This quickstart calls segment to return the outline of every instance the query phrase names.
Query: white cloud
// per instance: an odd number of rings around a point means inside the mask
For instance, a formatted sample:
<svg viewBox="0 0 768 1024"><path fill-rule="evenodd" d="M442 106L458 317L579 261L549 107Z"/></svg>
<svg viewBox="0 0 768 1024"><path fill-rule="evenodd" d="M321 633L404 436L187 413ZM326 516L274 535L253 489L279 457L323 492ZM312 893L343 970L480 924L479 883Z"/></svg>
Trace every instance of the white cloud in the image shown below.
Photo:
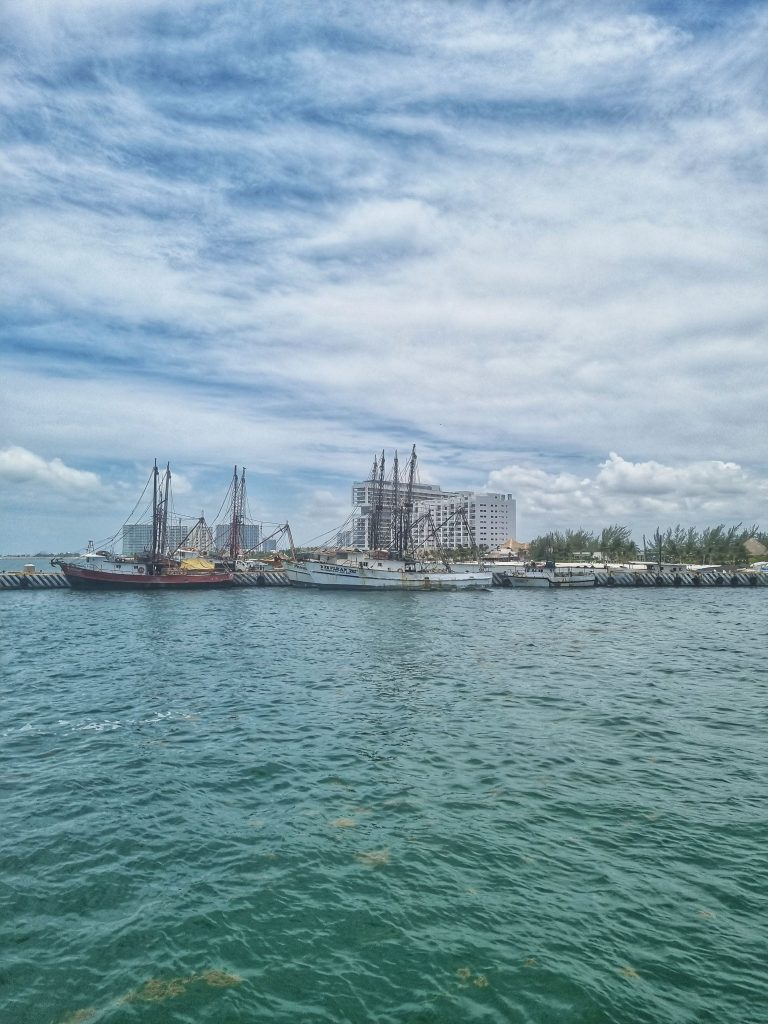
<svg viewBox="0 0 768 1024"><path fill-rule="evenodd" d="M87 496L94 495L102 484L97 474L68 466L59 458L47 460L22 447L16 446L9 446L0 450L0 478L12 485L33 485L43 492L49 488L75 496Z"/></svg>
<svg viewBox="0 0 768 1024"><path fill-rule="evenodd" d="M509 465L491 472L487 482L487 489L512 493L518 498L518 517L522 532L527 537L551 529L583 526L595 529L619 521L637 530L682 523L701 527L723 521L760 522L768 502L768 481L736 464L719 461L702 461L673 466L652 461L632 462L612 452L590 477L566 472L550 472L520 464Z"/></svg>
<svg viewBox="0 0 768 1024"><path fill-rule="evenodd" d="M602 463L595 480L596 487L607 494L656 497L665 496L672 500L700 499L709 501L724 497L732 503L743 496L747 495L757 484L738 464L719 461L698 462L684 467L667 466L654 461L638 463L629 462L612 452L606 462Z"/></svg>
<svg viewBox="0 0 768 1024"><path fill-rule="evenodd" d="M10 4L15 34L11 53L0 66L0 106L5 122L29 129L6 137L0 156L4 195L2 336L8 339L7 435L33 451L56 451L71 465L163 456L204 465L244 462L276 477L300 478L298 503L314 481L360 477L375 450L419 440L427 471L449 486L453 452L459 451L463 487L500 465L539 518L614 514L705 514L707 501L753 508L767 424L762 383L768 371L764 170L768 126L760 84L768 16L764 10L722 12L722 29L702 32L670 11L652 18L629 3L402 3L309 5L189 4L150 0L52 0ZM634 453L636 463L614 458L585 475L570 471L612 450ZM541 451L541 465L519 466L519 451ZM153 9L169 12L154 34ZM308 504L309 518L324 515L320 501ZM276 493L277 517L292 513Z"/></svg>

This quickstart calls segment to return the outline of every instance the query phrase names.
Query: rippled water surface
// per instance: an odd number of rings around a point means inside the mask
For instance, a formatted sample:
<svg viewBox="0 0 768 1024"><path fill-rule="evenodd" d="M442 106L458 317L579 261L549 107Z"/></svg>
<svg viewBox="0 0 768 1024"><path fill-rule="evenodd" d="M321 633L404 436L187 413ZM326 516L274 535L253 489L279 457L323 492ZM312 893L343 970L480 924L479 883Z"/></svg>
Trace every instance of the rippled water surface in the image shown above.
<svg viewBox="0 0 768 1024"><path fill-rule="evenodd" d="M768 865L765 629L768 593L743 590L348 594L266 589L190 594L3 593L0 597L3 653L0 745L0 1020L15 1024L222 1022L427 1024L557 1022L636 1024L761 1024L768 1019Z"/></svg>

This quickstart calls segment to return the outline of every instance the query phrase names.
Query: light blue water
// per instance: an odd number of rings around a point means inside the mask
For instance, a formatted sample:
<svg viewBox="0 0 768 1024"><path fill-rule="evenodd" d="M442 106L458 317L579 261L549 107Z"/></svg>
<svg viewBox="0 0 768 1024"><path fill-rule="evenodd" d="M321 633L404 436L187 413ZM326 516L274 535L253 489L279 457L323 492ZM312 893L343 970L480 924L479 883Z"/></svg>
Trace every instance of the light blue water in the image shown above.
<svg viewBox="0 0 768 1024"><path fill-rule="evenodd" d="M765 590L510 592L458 594L343 594L266 588L189 594L3 593L0 597L3 648L0 741L0 1020L16 1024L146 1022L460 1024L517 1022L763 1024L768 1018L768 873Z"/></svg>

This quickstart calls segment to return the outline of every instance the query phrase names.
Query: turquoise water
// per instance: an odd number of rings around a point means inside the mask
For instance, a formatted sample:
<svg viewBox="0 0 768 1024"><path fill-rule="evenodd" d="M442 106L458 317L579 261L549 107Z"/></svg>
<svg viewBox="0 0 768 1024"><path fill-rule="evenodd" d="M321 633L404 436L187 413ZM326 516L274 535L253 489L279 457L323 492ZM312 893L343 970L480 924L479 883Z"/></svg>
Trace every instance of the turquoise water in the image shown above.
<svg viewBox="0 0 768 1024"><path fill-rule="evenodd" d="M192 594L3 593L0 597L4 651L0 759L0 1020L20 1024L131 1022L464 1024L517 1022L761 1024L768 1014L767 767L764 591L628 591L350 594L264 588Z"/></svg>

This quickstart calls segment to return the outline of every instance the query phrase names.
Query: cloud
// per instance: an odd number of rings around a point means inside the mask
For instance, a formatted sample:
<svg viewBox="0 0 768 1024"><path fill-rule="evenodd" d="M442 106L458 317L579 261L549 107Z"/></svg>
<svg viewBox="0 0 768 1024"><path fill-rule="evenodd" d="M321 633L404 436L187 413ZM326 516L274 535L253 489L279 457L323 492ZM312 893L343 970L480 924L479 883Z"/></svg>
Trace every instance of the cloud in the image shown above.
<svg viewBox="0 0 768 1024"><path fill-rule="evenodd" d="M188 466L259 465L275 517L286 518L315 489L340 494L369 466L373 451L419 444L427 471L443 482L476 487L496 466L523 466L543 514L584 512L635 485L645 500L670 501L662 468L735 463L752 481L760 476L767 423L762 383L768 370L764 177L768 128L761 78L768 26L764 5L684 5L655 5L652 14L629 2L453 3L308 4L141 0L55 0L5 5L9 46L0 64L0 171L4 179L0 343L7 370L3 434L32 451L51 452L118 482L128 461L144 462L158 454ZM635 462L592 468L607 451L630 453Z"/></svg>
<svg viewBox="0 0 768 1024"><path fill-rule="evenodd" d="M69 495L86 497L96 494L101 485L98 475L92 472L81 470L68 466L59 458L47 460L22 447L10 446L0 450L0 478L12 485L32 485L42 492L50 488Z"/></svg>
<svg viewBox="0 0 768 1024"><path fill-rule="evenodd" d="M695 463L685 467L671 467L652 461L637 463L628 462L612 451L607 461L602 464L595 480L596 486L607 494L634 496L638 495L655 498L716 500L723 497L732 500L748 494L756 483L738 464L715 461Z"/></svg>
<svg viewBox="0 0 768 1024"><path fill-rule="evenodd" d="M619 520L637 530L680 523L701 527L723 521L752 523L760 520L768 500L768 481L736 464L712 460L673 466L654 461L632 462L612 452L593 474L584 476L566 472L548 472L538 468L517 464L494 470L488 476L487 489L510 492L518 496L518 518L527 536L550 529L583 526L597 529Z"/></svg>

